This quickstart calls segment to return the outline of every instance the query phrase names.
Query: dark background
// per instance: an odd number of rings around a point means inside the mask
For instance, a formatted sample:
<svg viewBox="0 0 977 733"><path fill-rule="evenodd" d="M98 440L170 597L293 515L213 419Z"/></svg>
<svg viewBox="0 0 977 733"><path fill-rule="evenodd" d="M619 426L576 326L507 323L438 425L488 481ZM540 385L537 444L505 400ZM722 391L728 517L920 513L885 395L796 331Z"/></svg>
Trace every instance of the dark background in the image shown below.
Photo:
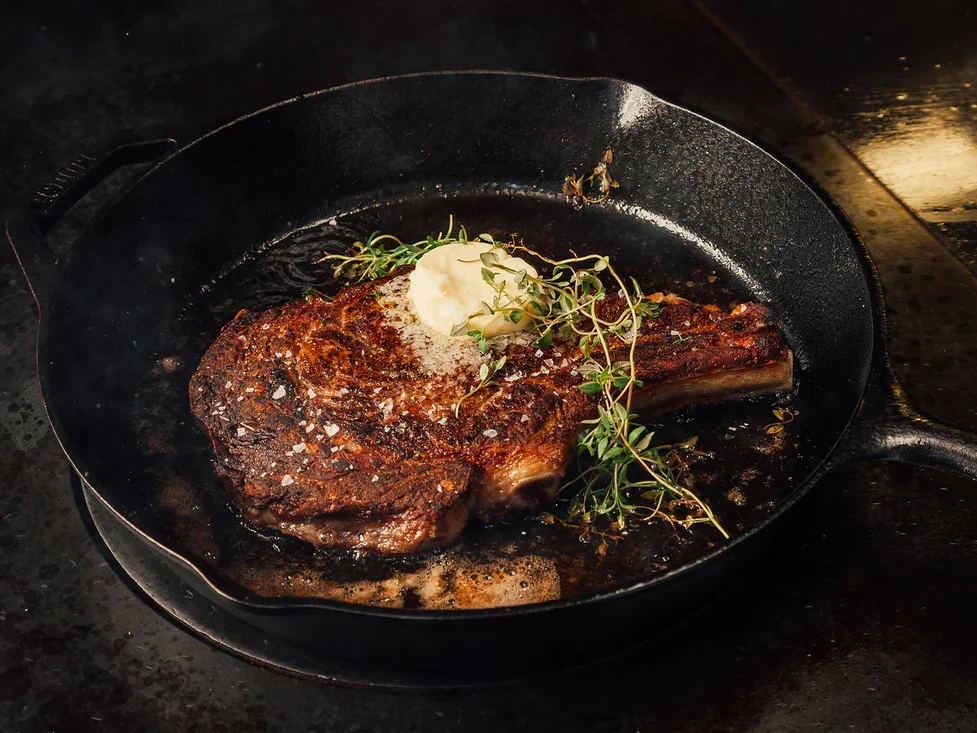
<svg viewBox="0 0 977 733"><path fill-rule="evenodd" d="M192 2L9 2L0 21L0 214L3 218L78 150L96 151L119 132L153 135L161 127L184 143L221 122L292 95L344 82L409 71L479 68L619 76L726 123L770 147L823 185L849 214L875 256L886 292L894 366L916 405L959 427L977 429L977 281L977 13L966 0L920 2L755 0L596 2L281 2ZM0 728L11 731L60 730L600 731L977 730L977 591L977 493L967 480L905 466L877 464L848 467L829 476L767 559L737 592L649 644L598 667L486 692L446 695L377 693L291 679L218 652L162 618L117 576L81 518L65 460L46 423L34 375L34 304L8 247L0 249ZM60 232L63 240L91 213L82 207ZM588 643L585 628L568 645Z"/></svg>

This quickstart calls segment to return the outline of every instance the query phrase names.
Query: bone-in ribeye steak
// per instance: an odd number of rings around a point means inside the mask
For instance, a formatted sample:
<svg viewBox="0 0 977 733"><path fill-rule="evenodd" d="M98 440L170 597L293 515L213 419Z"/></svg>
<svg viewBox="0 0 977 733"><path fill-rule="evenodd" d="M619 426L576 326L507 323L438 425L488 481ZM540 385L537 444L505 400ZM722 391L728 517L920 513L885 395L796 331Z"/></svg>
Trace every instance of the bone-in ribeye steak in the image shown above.
<svg viewBox="0 0 977 733"><path fill-rule="evenodd" d="M573 453L582 421L595 416L598 398L580 392L579 351L566 341L538 350L527 332L496 342L492 359L505 352L508 361L492 385L463 400L457 418L453 406L478 383L478 367L486 360L472 339L441 337L413 319L408 306L406 269L392 276L343 289L332 302L317 295L257 313L243 311L225 327L203 357L190 383L191 409L213 443L218 466L249 522L302 538L315 545L367 549L383 553L409 553L456 540L472 512L488 517L512 510L537 507L554 496ZM732 396L782 391L792 387L792 357L765 306L745 303L727 313L713 305L696 305L670 294L660 317L645 319L636 348L637 377L645 383L639 400L659 411ZM601 305L608 317L625 308L624 299L612 295ZM617 357L628 356L622 341Z"/></svg>

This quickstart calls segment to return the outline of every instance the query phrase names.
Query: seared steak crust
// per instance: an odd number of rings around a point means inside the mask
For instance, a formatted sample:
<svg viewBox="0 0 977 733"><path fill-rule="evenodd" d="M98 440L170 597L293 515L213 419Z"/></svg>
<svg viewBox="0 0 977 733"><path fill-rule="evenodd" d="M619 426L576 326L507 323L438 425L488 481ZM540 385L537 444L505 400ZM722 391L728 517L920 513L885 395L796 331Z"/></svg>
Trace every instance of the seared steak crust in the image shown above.
<svg viewBox="0 0 977 733"><path fill-rule="evenodd" d="M450 339L423 334L423 326L411 323L401 274L343 289L332 302L316 294L260 313L241 312L226 326L204 356L190 383L191 409L213 443L219 472L225 476L242 511L252 523L301 537L318 546L338 546L392 553L411 552L453 541L466 525L470 510L486 515L535 506L553 497L571 457L581 421L594 415L597 400L576 389L583 379L575 370L581 356L573 344L559 343L538 351L526 333L493 343L494 357L504 351L508 361L493 385L465 397L478 382L478 365L484 360L471 339ZM697 306L674 296L664 296L665 309L659 318L646 320L635 353L646 403L671 408L688 401L789 388L791 356L764 306L747 304L728 314L713 306ZM608 317L625 306L622 299L610 298L602 307ZM616 357L627 358L627 346L615 346Z"/></svg>

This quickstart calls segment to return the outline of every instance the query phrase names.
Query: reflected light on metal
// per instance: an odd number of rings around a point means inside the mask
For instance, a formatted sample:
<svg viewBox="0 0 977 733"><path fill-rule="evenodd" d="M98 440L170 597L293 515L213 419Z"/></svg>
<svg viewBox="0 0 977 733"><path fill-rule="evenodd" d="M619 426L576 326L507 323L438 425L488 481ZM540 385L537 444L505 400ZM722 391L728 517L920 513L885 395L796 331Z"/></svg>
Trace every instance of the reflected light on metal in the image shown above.
<svg viewBox="0 0 977 733"><path fill-rule="evenodd" d="M617 123L619 128L626 130L637 123L649 116L660 101L653 96L647 91L639 87L630 85L624 85L618 109L618 116Z"/></svg>

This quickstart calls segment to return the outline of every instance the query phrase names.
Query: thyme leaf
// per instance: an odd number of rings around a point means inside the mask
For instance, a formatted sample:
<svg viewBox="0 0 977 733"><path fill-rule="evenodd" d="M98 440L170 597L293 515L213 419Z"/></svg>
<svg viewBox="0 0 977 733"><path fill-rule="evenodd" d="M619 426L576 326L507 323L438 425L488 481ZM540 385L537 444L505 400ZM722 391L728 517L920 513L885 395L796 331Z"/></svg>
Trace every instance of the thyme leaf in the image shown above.
<svg viewBox="0 0 977 733"><path fill-rule="evenodd" d="M454 406L454 414L458 418L461 405L464 401L481 390L496 383L492 379L504 366L508 358L504 355L497 360L487 363L482 363L479 370L479 381L475 387L461 398Z"/></svg>
<svg viewBox="0 0 977 733"><path fill-rule="evenodd" d="M783 432L786 428L794 419L797 412L789 407L777 407L771 411L777 421L767 424L762 428L763 432L769 435L775 435Z"/></svg>

